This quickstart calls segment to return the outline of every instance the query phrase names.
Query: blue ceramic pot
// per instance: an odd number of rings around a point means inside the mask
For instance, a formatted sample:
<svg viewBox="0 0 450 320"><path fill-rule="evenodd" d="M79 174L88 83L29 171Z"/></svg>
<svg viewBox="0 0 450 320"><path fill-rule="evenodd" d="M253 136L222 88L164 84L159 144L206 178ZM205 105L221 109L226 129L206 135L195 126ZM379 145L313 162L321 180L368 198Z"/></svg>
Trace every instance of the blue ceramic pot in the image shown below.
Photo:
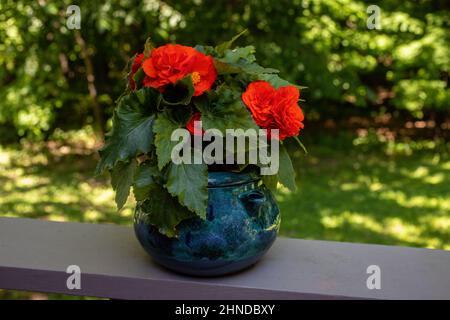
<svg viewBox="0 0 450 320"><path fill-rule="evenodd" d="M179 232L178 238L169 238L159 233L157 229L146 222L145 217L148 213L139 202L136 208L134 226L137 237L144 248L157 262L166 267L175 271L196 276L216 276L238 271L252 265L259 260L272 245L276 237L280 223L279 210L272 194L264 185L258 175L250 173L216 172L210 172L208 179L208 200L207 219L194 218L182 221L177 228Z"/></svg>

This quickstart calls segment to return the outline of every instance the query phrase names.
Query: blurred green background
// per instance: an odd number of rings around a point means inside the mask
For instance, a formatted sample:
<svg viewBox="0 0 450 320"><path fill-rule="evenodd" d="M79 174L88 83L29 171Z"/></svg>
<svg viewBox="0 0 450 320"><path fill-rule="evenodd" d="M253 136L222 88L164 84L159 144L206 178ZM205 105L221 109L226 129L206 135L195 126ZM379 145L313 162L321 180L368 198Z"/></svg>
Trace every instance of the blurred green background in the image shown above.
<svg viewBox="0 0 450 320"><path fill-rule="evenodd" d="M93 178L93 172L104 132L108 130L115 101L125 86L123 69L130 56L139 51L149 35L158 46L171 41L186 45L221 43L246 28L250 31L238 41L238 45L255 45L259 64L279 69L285 79L309 87L301 92L306 121L300 137L310 152L306 156L292 146L299 187L297 194L280 189L277 195L283 216L281 235L292 237L450 249L450 96L449 81L450 59L450 2L445 0L385 1L331 0L257 0L132 1L128 0L84 1L56 0L48 1L2 0L0 4L0 215L66 221L131 224L133 202L117 213L107 177ZM81 8L81 30L68 30L66 8L75 3ZM372 4L379 5L381 30L367 29L367 7ZM0 298L48 298L46 294L0 291ZM50 294L50 298L67 298Z"/></svg>

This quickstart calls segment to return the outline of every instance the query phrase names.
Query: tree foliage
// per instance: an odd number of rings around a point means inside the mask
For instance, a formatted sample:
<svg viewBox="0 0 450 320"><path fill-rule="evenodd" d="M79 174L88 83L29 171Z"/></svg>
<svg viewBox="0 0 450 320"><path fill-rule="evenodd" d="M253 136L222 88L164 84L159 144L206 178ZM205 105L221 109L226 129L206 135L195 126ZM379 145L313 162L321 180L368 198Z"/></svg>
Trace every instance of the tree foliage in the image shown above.
<svg viewBox="0 0 450 320"><path fill-rule="evenodd" d="M384 110L419 117L436 112L447 115L450 108L449 72L450 68L449 2L444 0L426 1L403 1L387 0L367 2L360 0L219 0L212 2L193 0L182 1L168 0L136 1L108 0L100 2L83 0L77 2L81 10L81 30L67 29L67 7L73 3L69 0L42 1L4 0L0 3L0 122L2 129L2 139L29 136L44 138L56 128L68 129L92 123L100 133L110 125L104 120L110 118L115 101L122 91L123 67L132 55L143 49L142 44L149 35L157 46L171 41L191 46L197 43L213 44L220 43L247 28L248 32L235 41L254 44L258 60L263 65L276 67L291 83L306 83L309 87L301 93L306 100L305 110L316 117L333 117ZM366 25L368 15L366 11L368 4L377 4L381 10L381 30L369 30ZM251 72L259 67L254 65L239 66L239 54L251 55L254 49L247 47L240 52L225 55L224 59ZM277 82L276 73L263 75Z"/></svg>

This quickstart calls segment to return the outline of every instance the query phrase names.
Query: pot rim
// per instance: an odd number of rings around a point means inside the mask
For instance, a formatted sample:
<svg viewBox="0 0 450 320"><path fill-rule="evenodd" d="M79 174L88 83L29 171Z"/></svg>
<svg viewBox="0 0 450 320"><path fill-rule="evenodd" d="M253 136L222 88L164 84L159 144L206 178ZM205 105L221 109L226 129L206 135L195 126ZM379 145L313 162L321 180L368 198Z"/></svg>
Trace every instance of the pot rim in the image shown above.
<svg viewBox="0 0 450 320"><path fill-rule="evenodd" d="M248 172L241 172L219 171L215 171L213 172L208 172L208 188L212 188L233 186L251 183L258 181L262 178L254 171Z"/></svg>

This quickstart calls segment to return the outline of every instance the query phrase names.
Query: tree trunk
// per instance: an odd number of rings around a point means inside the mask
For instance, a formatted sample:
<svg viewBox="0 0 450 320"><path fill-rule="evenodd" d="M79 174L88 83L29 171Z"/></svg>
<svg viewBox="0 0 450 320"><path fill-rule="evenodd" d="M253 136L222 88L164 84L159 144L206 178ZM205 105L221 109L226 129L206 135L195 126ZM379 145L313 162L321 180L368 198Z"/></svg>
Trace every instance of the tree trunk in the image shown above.
<svg viewBox="0 0 450 320"><path fill-rule="evenodd" d="M85 41L77 29L75 32L75 39L78 45L80 45L82 58L83 58L86 70L86 76L89 94L92 104L95 122L95 129L100 139L104 139L103 116L102 111L99 104L97 94L97 90L95 84L95 78L93 65L91 57L87 49Z"/></svg>

